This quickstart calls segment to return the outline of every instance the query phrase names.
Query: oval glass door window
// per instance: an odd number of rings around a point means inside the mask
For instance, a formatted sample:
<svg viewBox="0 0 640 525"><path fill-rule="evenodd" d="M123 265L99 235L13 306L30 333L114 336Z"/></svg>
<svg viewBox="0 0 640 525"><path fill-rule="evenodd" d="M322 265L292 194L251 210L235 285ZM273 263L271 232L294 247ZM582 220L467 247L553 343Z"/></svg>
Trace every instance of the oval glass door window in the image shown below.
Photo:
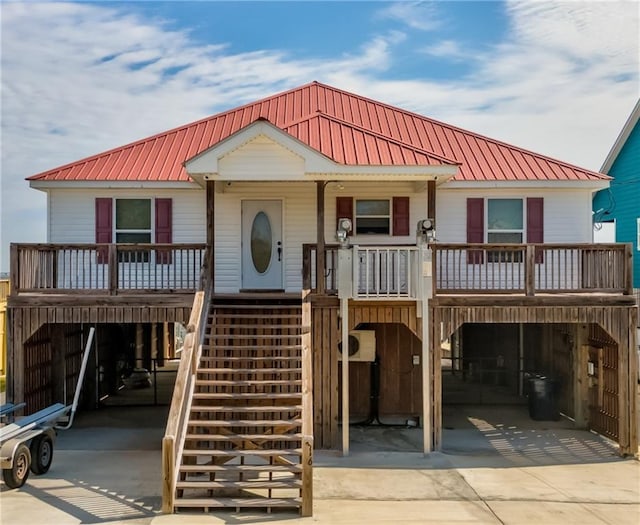
<svg viewBox="0 0 640 525"><path fill-rule="evenodd" d="M251 230L251 251L252 261L257 272L261 274L266 272L270 264L272 253L272 228L268 216L262 211L257 213L254 219Z"/></svg>

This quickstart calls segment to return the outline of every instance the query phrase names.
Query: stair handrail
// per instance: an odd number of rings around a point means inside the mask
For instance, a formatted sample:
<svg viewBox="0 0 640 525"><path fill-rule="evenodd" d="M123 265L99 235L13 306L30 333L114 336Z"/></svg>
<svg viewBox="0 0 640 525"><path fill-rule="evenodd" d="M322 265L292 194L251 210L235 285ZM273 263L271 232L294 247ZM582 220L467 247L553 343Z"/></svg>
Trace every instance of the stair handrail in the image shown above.
<svg viewBox="0 0 640 525"><path fill-rule="evenodd" d="M204 291L200 290L195 294L175 383L165 434L162 441L162 468L163 472L162 491L162 513L174 513L174 501L179 468L179 463L184 445L184 441L199 362L202 350L202 343L212 292L211 282L206 277L203 281Z"/></svg>
<svg viewBox="0 0 640 525"><path fill-rule="evenodd" d="M314 444L313 431L313 397L312 344L311 332L312 318L310 296L310 290L303 290L302 295L301 329L302 357L301 363L302 367L302 459L301 517L307 517L312 516L313 508L313 448Z"/></svg>

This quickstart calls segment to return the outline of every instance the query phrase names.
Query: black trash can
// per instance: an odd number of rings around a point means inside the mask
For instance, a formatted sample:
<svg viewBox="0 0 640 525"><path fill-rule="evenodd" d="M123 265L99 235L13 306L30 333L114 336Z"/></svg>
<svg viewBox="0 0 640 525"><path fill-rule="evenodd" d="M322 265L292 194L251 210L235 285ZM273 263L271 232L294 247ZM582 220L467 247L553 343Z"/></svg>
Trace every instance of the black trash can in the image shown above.
<svg viewBox="0 0 640 525"><path fill-rule="evenodd" d="M543 421L556 421L561 417L557 406L558 382L552 378L542 375L531 375L528 381L528 406L531 419Z"/></svg>

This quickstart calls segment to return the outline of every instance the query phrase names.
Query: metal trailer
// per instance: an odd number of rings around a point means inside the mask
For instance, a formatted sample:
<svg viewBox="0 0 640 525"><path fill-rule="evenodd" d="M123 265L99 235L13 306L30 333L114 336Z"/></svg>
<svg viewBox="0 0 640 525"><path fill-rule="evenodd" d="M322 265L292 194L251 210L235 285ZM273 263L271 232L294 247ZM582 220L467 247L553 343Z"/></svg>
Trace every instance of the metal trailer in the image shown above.
<svg viewBox="0 0 640 525"><path fill-rule="evenodd" d="M72 404L66 406L61 403L56 403L37 412L0 427L0 465L5 484L10 488L18 488L24 485L27 480L30 471L37 475L45 474L50 468L53 457L53 446L58 430L66 430L72 426L86 369L91 346L95 331L92 326L89 332ZM25 403L15 404L9 403L0 407L0 417L5 418L9 417L17 410L23 407Z"/></svg>

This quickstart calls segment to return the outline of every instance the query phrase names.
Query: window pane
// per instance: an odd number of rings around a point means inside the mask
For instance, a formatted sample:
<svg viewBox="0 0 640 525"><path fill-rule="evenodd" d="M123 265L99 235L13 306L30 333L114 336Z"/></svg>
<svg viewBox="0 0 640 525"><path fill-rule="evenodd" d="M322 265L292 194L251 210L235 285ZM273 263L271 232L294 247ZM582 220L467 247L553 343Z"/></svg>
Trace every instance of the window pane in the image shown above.
<svg viewBox="0 0 640 525"><path fill-rule="evenodd" d="M522 233L488 233L488 242L491 243L503 244L508 243L522 243Z"/></svg>
<svg viewBox="0 0 640 525"><path fill-rule="evenodd" d="M116 233L116 243L151 243L151 233Z"/></svg>
<svg viewBox="0 0 640 525"><path fill-rule="evenodd" d="M256 270L259 274L265 273L269 267L271 261L273 241L272 230L268 216L262 210L255 216L251 231L251 254L253 263Z"/></svg>
<svg viewBox="0 0 640 525"><path fill-rule="evenodd" d="M523 230L523 201L520 199L488 199L488 230Z"/></svg>
<svg viewBox="0 0 640 525"><path fill-rule="evenodd" d="M121 230L151 230L151 203L150 199L116 199L116 229ZM117 241L120 242L130 242L128 241ZM150 242L148 241L138 241L141 242Z"/></svg>
<svg viewBox="0 0 640 525"><path fill-rule="evenodd" d="M389 200L356 200L356 216L361 216L384 215L389 216L390 204Z"/></svg>
<svg viewBox="0 0 640 525"><path fill-rule="evenodd" d="M356 234L390 234L389 222L389 218L366 218L358 217L356 220Z"/></svg>

